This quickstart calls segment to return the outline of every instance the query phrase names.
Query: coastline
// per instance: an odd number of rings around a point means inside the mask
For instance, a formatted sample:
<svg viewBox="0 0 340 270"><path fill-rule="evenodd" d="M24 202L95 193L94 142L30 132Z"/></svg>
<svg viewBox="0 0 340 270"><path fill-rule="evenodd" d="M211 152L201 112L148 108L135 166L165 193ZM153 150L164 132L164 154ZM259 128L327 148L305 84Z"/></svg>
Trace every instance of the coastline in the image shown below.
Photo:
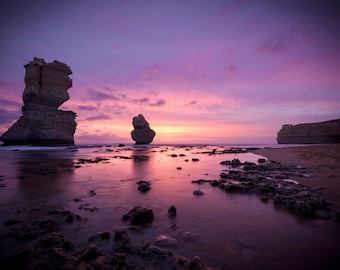
<svg viewBox="0 0 340 270"><path fill-rule="evenodd" d="M303 184L319 190L321 197L326 200L331 201L334 207L338 210L340 209L340 169L339 165L340 155L340 144L329 144L325 145L290 146L277 148L262 148L250 151L253 153L262 156L263 156L272 161L309 168L313 171L310 177L293 179Z"/></svg>

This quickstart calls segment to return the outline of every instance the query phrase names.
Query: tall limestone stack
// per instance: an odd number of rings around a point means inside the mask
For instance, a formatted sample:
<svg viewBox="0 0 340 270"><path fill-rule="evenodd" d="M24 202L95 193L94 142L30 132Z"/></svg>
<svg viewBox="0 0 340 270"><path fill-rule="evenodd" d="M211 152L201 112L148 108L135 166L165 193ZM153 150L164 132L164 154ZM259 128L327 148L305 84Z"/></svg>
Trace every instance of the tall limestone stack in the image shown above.
<svg viewBox="0 0 340 270"><path fill-rule="evenodd" d="M72 81L68 76L73 73L68 65L58 61L47 63L41 58L34 57L34 60L25 65L26 72L25 77L25 83L26 87L23 94L23 99L24 105L22 109L23 114L16 123L13 124L0 138L6 145L28 144L39 145L74 145L74 135L76 127L75 116L75 112L58 110L59 106L69 99L68 89L72 86Z"/></svg>
<svg viewBox="0 0 340 270"><path fill-rule="evenodd" d="M131 133L132 140L133 139L136 143L137 144L150 144L155 136L155 131L150 128L149 124L145 119L143 115L139 114L138 116L133 117L133 121L132 123L134 127L134 129Z"/></svg>

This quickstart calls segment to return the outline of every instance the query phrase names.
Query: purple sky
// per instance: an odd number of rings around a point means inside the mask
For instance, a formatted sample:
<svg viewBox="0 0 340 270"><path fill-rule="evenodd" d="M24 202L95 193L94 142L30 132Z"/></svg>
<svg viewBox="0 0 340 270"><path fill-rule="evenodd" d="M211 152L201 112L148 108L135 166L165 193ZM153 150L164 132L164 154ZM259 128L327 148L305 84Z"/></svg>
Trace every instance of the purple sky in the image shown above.
<svg viewBox="0 0 340 270"><path fill-rule="evenodd" d="M69 90L70 100L63 104L59 109L76 111L78 124L75 136L76 143L113 142L132 142L130 136L132 116L142 113L157 134L153 143L274 143L277 132L285 122L293 124L321 121L340 118L340 1L310 0L289 0L159 1L26 1L6 0L1 3L0 16L0 57L0 133L4 132L21 116L22 94L24 87L24 66L36 56L43 58L48 62L56 60L66 63L72 70L73 87Z"/></svg>

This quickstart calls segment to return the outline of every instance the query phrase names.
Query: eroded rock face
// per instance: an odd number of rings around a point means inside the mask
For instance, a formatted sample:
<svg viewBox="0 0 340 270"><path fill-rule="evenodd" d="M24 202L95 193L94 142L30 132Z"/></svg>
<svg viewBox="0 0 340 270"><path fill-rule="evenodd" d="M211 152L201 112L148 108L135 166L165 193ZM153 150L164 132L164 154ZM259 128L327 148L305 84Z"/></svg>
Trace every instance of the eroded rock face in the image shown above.
<svg viewBox="0 0 340 270"><path fill-rule="evenodd" d="M35 57L32 61L25 65L26 72L25 77L25 89L23 93L23 97L24 105L22 109L23 114L16 123L13 124L0 138L6 145L23 144L48 145L74 145L74 140L73 136L76 128L75 116L75 112L58 110L59 106L69 99L68 89L72 86L72 81L68 76L73 73L70 68L64 63L57 61L46 63L44 59Z"/></svg>
<svg viewBox="0 0 340 270"><path fill-rule="evenodd" d="M133 117L133 121L132 123L134 127L134 129L131 133L132 140L133 139L136 143L137 144L148 144L152 142L155 135L155 131L150 128L149 124L145 119L143 115L139 114L138 116Z"/></svg>
<svg viewBox="0 0 340 270"><path fill-rule="evenodd" d="M72 85L72 81L69 77L72 73L71 69L65 64L56 60L51 63L46 63L44 59L35 57L32 61L25 66L26 71L25 80L26 87L23 94L23 100L25 105L42 105L57 109L60 106L69 99L69 95L67 91Z"/></svg>

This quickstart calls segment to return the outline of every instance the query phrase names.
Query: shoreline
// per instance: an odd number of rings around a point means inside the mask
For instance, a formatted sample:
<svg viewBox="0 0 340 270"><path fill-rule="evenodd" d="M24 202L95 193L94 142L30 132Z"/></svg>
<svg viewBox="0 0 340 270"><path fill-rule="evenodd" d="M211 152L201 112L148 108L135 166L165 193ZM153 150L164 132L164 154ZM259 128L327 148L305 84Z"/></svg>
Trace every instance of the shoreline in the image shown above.
<svg viewBox="0 0 340 270"><path fill-rule="evenodd" d="M290 146L277 148L262 148L250 151L253 153L265 157L269 160L286 164L300 166L312 169L310 177L305 178L295 177L297 181L319 191L320 197L328 201L331 201L333 206L338 210L340 210L340 169L339 165L340 155L340 144L329 144L325 145Z"/></svg>

